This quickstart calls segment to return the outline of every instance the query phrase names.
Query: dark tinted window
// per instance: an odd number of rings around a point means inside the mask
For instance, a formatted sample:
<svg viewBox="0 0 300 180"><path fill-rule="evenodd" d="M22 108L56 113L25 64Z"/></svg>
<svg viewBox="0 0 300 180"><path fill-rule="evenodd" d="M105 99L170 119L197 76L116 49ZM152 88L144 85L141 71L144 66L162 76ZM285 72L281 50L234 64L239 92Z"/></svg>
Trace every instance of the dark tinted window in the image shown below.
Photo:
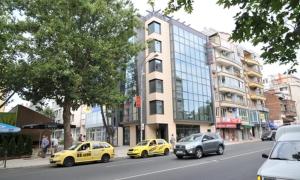
<svg viewBox="0 0 300 180"><path fill-rule="evenodd" d="M154 60L150 60L149 63L149 73L156 71L161 72L162 72L162 61L157 59L152 59Z"/></svg>
<svg viewBox="0 0 300 180"><path fill-rule="evenodd" d="M153 79L155 80L150 80L149 83L149 87L150 89L149 88L150 93L157 92L163 93L163 81L158 79Z"/></svg>
<svg viewBox="0 0 300 180"><path fill-rule="evenodd" d="M164 105L163 101L156 100L154 101L150 101L150 114L164 114Z"/></svg>

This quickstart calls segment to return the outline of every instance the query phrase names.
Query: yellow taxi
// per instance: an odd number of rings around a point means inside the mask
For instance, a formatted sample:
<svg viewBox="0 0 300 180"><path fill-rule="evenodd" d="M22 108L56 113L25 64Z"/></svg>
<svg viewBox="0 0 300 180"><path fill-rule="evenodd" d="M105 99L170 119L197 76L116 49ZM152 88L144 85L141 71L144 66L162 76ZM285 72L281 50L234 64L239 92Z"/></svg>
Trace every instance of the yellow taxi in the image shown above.
<svg viewBox="0 0 300 180"><path fill-rule="evenodd" d="M110 159L114 157L114 149L110 144L106 142L92 141L86 141L88 142L83 142L76 144L72 146L67 150L62 151L58 152L51 156L50 161L51 164L62 165L66 167L70 167L77 163L92 162L99 161L107 163Z"/></svg>
<svg viewBox="0 0 300 180"><path fill-rule="evenodd" d="M128 156L132 158L136 157L140 157L144 158L149 156L158 155L168 155L170 151L171 147L171 144L170 144L163 139L148 139L150 140L145 140L139 143L135 146L129 149L127 153Z"/></svg>

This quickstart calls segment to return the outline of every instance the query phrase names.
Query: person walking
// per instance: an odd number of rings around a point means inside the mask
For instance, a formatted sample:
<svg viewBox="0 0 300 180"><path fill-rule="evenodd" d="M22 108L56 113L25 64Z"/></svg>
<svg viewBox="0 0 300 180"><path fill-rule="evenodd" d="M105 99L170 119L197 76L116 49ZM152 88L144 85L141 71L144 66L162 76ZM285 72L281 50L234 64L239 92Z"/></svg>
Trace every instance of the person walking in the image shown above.
<svg viewBox="0 0 300 180"><path fill-rule="evenodd" d="M45 158L46 156L47 150L49 146L49 141L47 136L43 135L41 146L42 150L42 157Z"/></svg>
<svg viewBox="0 0 300 180"><path fill-rule="evenodd" d="M83 142L83 136L84 135L80 134L78 140L78 142Z"/></svg>
<svg viewBox="0 0 300 180"><path fill-rule="evenodd" d="M52 142L52 146L54 150L54 154L55 153L58 151L58 139L56 138L52 138L51 140Z"/></svg>
<svg viewBox="0 0 300 180"><path fill-rule="evenodd" d="M176 140L173 134L172 135L170 140L171 146L172 144L172 149L174 149L176 141Z"/></svg>

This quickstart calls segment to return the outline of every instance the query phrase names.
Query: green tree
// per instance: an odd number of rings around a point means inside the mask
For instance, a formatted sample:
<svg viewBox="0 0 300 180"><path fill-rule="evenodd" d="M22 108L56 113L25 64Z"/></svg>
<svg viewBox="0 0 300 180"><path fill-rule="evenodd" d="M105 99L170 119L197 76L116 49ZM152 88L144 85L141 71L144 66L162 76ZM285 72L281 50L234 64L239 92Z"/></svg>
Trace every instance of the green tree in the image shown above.
<svg viewBox="0 0 300 180"><path fill-rule="evenodd" d="M217 3L225 8L235 7L239 7L239 12L234 16L236 26L232 33L231 39L236 42L251 41L254 45L263 44L262 48L263 52L261 56L267 64L271 64L277 62L281 65L289 65L290 67L287 72L292 73L296 72L296 66L298 66L297 55L297 51L299 50L300 42L300 5L299 0L262 0L258 1L232 0L218 0ZM168 6L165 11L166 15L182 8L190 14L193 10L193 0L169 0Z"/></svg>
<svg viewBox="0 0 300 180"><path fill-rule="evenodd" d="M18 135L17 142L16 151L16 155L23 155L24 151L24 140L22 136L23 135Z"/></svg>
<svg viewBox="0 0 300 180"><path fill-rule="evenodd" d="M31 136L26 136L24 148L24 154L27 155L31 155L32 153L32 140Z"/></svg>
<svg viewBox="0 0 300 180"><path fill-rule="evenodd" d="M45 107L45 108L38 106L37 107L37 112L38 112L50 118L50 119L54 119L55 118L55 114L53 110L49 107Z"/></svg>
<svg viewBox="0 0 300 180"><path fill-rule="evenodd" d="M0 55L1 59L6 61L20 69L21 75L15 78L20 82L10 82L12 87L22 87L15 91L24 98L35 103L45 99L54 99L63 109L64 131L64 147L68 148L72 143L70 124L71 107L75 111L80 105L85 104L90 106L98 104L105 105L107 104L118 103L122 100L120 91L115 88L122 77L121 72L126 66L128 60L137 54L140 49L140 45L128 40L135 35L135 30L140 24L135 9L130 1L120 0L57 0L53 1L45 0L2 0L0 3L0 11L2 14L1 28L0 32L4 32L5 42L6 42ZM9 86L3 84L3 87L13 91L15 90ZM6 67L6 63L0 64Z"/></svg>
<svg viewBox="0 0 300 180"><path fill-rule="evenodd" d="M9 157L14 156L16 155L16 151L17 145L16 146L15 136L11 136L9 141L7 150L8 152L8 156L11 156Z"/></svg>

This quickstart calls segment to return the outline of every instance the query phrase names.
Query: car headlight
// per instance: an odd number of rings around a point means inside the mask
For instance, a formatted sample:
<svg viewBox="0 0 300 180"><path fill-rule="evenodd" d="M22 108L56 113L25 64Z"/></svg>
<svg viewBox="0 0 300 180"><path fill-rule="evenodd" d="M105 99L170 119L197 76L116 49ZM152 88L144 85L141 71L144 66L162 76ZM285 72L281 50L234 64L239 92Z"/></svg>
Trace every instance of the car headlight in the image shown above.
<svg viewBox="0 0 300 180"><path fill-rule="evenodd" d="M262 178L259 174L257 177L257 180L262 180Z"/></svg>

